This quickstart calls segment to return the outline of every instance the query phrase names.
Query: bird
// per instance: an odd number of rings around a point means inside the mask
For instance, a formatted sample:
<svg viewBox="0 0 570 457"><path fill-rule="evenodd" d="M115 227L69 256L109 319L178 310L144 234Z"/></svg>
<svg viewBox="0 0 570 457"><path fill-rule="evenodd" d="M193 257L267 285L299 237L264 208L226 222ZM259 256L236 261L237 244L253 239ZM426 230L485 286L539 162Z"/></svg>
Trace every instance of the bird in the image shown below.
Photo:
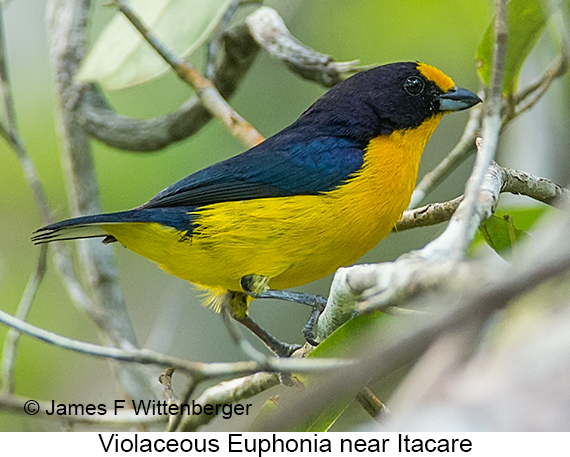
<svg viewBox="0 0 570 457"><path fill-rule="evenodd" d="M34 232L32 239L35 244L83 238L102 237L104 243L118 242L132 251L154 262L167 272L191 283L205 291L205 302L218 311L223 308L260 338L279 356L287 356L298 346L280 342L255 322L249 314L249 304L255 298L303 285L333 273L340 267L351 265L388 235L410 202L424 148L445 113L467 109L482 101L476 94L456 86L452 79L437 68L424 63L411 61L385 64L356 74L337 84L304 111L297 120L266 140L242 153L193 173L163 190L147 202L133 209L114 213L81 216L45 226Z"/></svg>

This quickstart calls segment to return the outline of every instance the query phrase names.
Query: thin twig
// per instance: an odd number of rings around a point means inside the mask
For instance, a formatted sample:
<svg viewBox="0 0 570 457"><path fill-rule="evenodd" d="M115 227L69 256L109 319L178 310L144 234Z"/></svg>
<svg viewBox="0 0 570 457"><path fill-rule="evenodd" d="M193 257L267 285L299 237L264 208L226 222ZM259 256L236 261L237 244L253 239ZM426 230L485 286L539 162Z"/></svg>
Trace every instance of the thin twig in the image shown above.
<svg viewBox="0 0 570 457"><path fill-rule="evenodd" d="M86 49L86 35L90 4L90 0L79 0L72 2L61 0L53 0L49 3L50 47L58 106L57 116L58 128L62 141L62 155L67 183L67 189L72 215L102 213L94 162L89 137L78 125L76 111L84 86L74 81ZM81 263L92 290L94 304L99 324L100 336L106 345L115 345L125 348L138 346L136 335L126 308L126 304L119 284L112 251L101 244L87 241L78 243ZM134 365L118 365L110 365L120 379L120 383L129 397L136 399L154 398L159 394L155 390L156 384L142 368Z"/></svg>
<svg viewBox="0 0 570 457"><path fill-rule="evenodd" d="M128 19L144 38L156 51L175 71L178 76L193 88L203 105L217 118L225 125L232 134L248 147L253 146L265 140L254 127L237 113L223 98L210 80L206 78L190 63L173 54L144 24L124 0L113 0L116 7Z"/></svg>
<svg viewBox="0 0 570 457"><path fill-rule="evenodd" d="M14 371L17 355L20 337L20 333L14 329L10 329L6 336L2 353L0 372L0 391L7 393L13 393L15 388ZM26 321L40 284L45 274L46 270L47 249L42 247L39 252L36 270L29 279L16 312L16 318Z"/></svg>
<svg viewBox="0 0 570 457"><path fill-rule="evenodd" d="M228 404L252 397L270 388L280 384L280 376L276 373L261 372L249 376L222 382L205 390L194 402L202 406L209 404ZM185 416L180 427L180 431L188 432L197 430L201 426L205 425L215 418L211 415L202 414L198 415Z"/></svg>
<svg viewBox="0 0 570 457"><path fill-rule="evenodd" d="M570 190L561 186L546 178L537 177L529 173L511 168L501 167L495 163L494 166L503 174L503 187L501 191L526 196L547 204L557 206L570 196ZM405 211L393 230L395 232L421 227L434 225L448 221L454 213L463 199L463 195L452 200L440 203L432 203L419 208Z"/></svg>
<svg viewBox="0 0 570 457"><path fill-rule="evenodd" d="M225 12L212 35L214 36L209 41L207 47L207 53L205 75L207 78L213 81L215 77L215 66L217 54L221 47L222 39L223 34L228 27L232 19L238 10L240 5L240 0L233 0Z"/></svg>
<svg viewBox="0 0 570 457"><path fill-rule="evenodd" d="M476 107L471 110L470 117L461 139L449 154L431 171L422 178L415 190L409 207L413 208L420 204L426 196L446 178L475 151L473 141L480 127L481 107ZM512 121L535 105L544 95L555 79L559 78L568 72L569 66L568 62L569 48L568 40L562 37L561 42L561 53L557 59L537 80L520 91L508 100L503 101L502 131Z"/></svg>
<svg viewBox="0 0 570 457"><path fill-rule="evenodd" d="M329 370L353 363L349 360L331 359L320 359L302 360L294 358L267 358L262 365L254 361L227 363L210 363L192 362L145 349L134 349L128 350L98 345L71 339L46 330L20 320L0 310L0 323L43 341L65 349L92 356L111 359L126 362L175 368L185 373L191 374L196 382L213 377L246 374L259 371L286 372L315 372L323 370Z"/></svg>
<svg viewBox="0 0 570 457"><path fill-rule="evenodd" d="M169 367L164 370L159 377L159 382L163 385L165 396L168 402L171 403L175 402L176 400L172 386L172 376L176 369L172 367Z"/></svg>
<svg viewBox="0 0 570 457"><path fill-rule="evenodd" d="M79 114L78 121L85 130L95 138L109 145L120 149L137 152L154 152L196 134L212 119L212 114L203 106L198 97L194 95L178 109L167 114L148 119L131 118L116 113L95 85L90 85L83 95L78 108ZM216 69L212 81L224 98L228 100L232 97L255 60L260 48L252 38L246 26L242 24L227 31L223 36L225 54Z"/></svg>
<svg viewBox="0 0 570 457"><path fill-rule="evenodd" d="M501 126L501 114L503 78L507 49L507 39L508 31L506 5L506 0L495 0L495 38L493 62L491 77L490 97L485 102L485 111L482 123L483 144L478 152L472 172L467 182L464 195L463 207L467 213L461 222L465 222L460 229L461 234L457 241L459 241L458 249L452 254L458 260L464 256L472 240L471 234L472 230L469 224L476 212L477 201L481 187L490 166L494 159L496 153Z"/></svg>
<svg viewBox="0 0 570 457"><path fill-rule="evenodd" d="M43 187L39 178L39 174L24 145L19 136L12 92L11 84L9 78L4 27L4 16L3 12L4 6L0 3L0 81L2 96L2 101L6 119L6 126L0 122L0 133L11 146L19 160L26 179L32 191L36 203L43 221L48 224L51 220L51 213Z"/></svg>
<svg viewBox="0 0 570 457"><path fill-rule="evenodd" d="M342 62L336 62L330 57L322 54L301 43L290 34L282 20L272 8L260 8L246 18L246 22L226 30L221 36L224 46L224 55L211 76L210 69L207 74L224 99L229 100L239 86L243 78L253 63L261 46L274 57L285 63L289 69L305 78L326 86L342 80L342 72L359 70L362 67L351 67ZM85 86L78 108L78 121L89 134L108 145L125 150L139 152L153 152L195 134L212 119L212 115L201 103L198 97L194 96L175 111L158 117L147 119L137 119L117 114L94 85Z"/></svg>
<svg viewBox="0 0 570 457"><path fill-rule="evenodd" d="M224 324L234 344L240 349L243 354L251 360L256 361L261 367L271 362L274 357L266 354L256 349L240 332L235 321L231 315L231 311L225 306L223 306L221 312Z"/></svg>
<svg viewBox="0 0 570 457"><path fill-rule="evenodd" d="M551 237L543 240L542 246L551 246L556 243L565 243L566 250L562 255L551 249L546 257L541 249L540 256L529 259L523 265L513 262L517 267L510 270L508 276L490 267L486 272L493 282L484 287L478 282L471 281L467 277L464 285L472 284L460 295L456 289L445 289L431 297L422 296L417 298L418 302L430 301L430 305L439 305L438 311L414 320L399 321L380 335L378 333L362 335L366 340L364 348L356 344L355 348L363 358L356 369L340 370L316 383L317 388L301 394L276 414L265 418L256 431L270 431L286 429L306 419L313 413L329 406L332 391L337 398L341 393L349 395L361 386L366 385L373 379L381 379L408 363L418 359L438 336L461 328L469 322L482 329L486 321L514 300L553 277L559 276L570 269L570 251L566 234L569 222L567 217L565 223L558 226L550 232Z"/></svg>
<svg viewBox="0 0 570 457"><path fill-rule="evenodd" d="M538 79L513 96L513 101L517 107L516 114L517 115L530 108L536 103L536 99L539 99L550 86L555 79L565 74L568 69L568 60L567 51L563 49L560 56L557 59ZM523 105L530 96L533 96L533 100Z"/></svg>
<svg viewBox="0 0 570 457"><path fill-rule="evenodd" d="M26 180L31 190L42 221L45 225L53 222L52 213L36 167L31 157L19 136L10 82L8 78L5 41L3 25L3 9L0 5L0 77L2 88L3 104L7 119L7 128L0 122L0 133L12 148L20 162ZM56 263L64 267L58 269L62 276L63 282L70 296L74 302L93 314L93 307L90 300L77 279L71 265L71 258L68 250L64 249L61 243L55 243ZM38 268L27 287L22 300L23 306L21 315L27 314L26 308L30 306L35 295L36 282L39 286L41 274L42 259L45 253L42 249L39 257ZM9 367L13 362L6 361L3 370L5 376L11 377ZM6 350L13 344L17 344L15 333L11 331L8 338L13 338L13 343L7 343ZM12 382L5 378L9 390Z"/></svg>
<svg viewBox="0 0 570 457"><path fill-rule="evenodd" d="M47 222L50 216L50 212L44 190L39 179L39 174L19 137L16 115L8 69L4 24L4 5L0 4L0 83L2 95L2 103L6 119L6 127L0 122L0 133L12 148L18 158L43 219ZM15 388L14 370L17 357L20 333L11 328L6 336L3 349L0 370L0 390L6 393L12 393ZM40 249L37 266L35 271L29 279L17 309L16 314L19 319L26 320L46 269L46 249Z"/></svg>
<svg viewBox="0 0 570 457"><path fill-rule="evenodd" d="M10 84L8 70L5 38L4 25L4 5L0 3L0 80L3 104L6 117L8 131L16 131L17 127L16 118Z"/></svg>
<svg viewBox="0 0 570 457"><path fill-rule="evenodd" d="M185 390L178 403L179 406L189 403L190 398L195 391L198 384L191 378ZM183 417L182 408L178 408L178 414L170 416L169 421L167 427L167 432L172 432L176 431Z"/></svg>
<svg viewBox="0 0 570 457"><path fill-rule="evenodd" d="M463 196L461 196L449 201L440 203L434 203L415 209L405 211L401 218L394 227L393 231L398 232L414 228L434 225L448 221L455 211L463 198Z"/></svg>
<svg viewBox="0 0 570 457"><path fill-rule="evenodd" d="M123 337L117 334L110 328L108 320L104 319L101 312L94 304L78 280L73 269L70 251L61 243L53 243L53 249L55 253L55 262L62 281L70 297L76 306L86 312L101 330L111 335L117 341L121 341ZM52 212L33 160L19 136L17 130L7 130L4 124L0 123L0 134L12 148L19 160L26 180L31 190L43 223L48 224L53 222ZM11 100L11 91L8 84L8 80L3 80L4 96ZM9 123L16 127L14 116L8 116L13 119ZM6 112L10 113L9 107ZM6 64L5 59L2 64Z"/></svg>

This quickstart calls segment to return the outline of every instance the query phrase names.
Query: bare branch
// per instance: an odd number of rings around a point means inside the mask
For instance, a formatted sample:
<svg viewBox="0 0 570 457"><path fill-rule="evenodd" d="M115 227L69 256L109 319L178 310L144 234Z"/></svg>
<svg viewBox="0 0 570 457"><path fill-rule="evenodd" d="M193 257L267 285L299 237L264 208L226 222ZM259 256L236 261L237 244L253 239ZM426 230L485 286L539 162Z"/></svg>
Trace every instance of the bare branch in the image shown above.
<svg viewBox="0 0 570 457"><path fill-rule="evenodd" d="M7 125L6 131L10 131L15 132L17 128L16 116L14 106L10 82L9 80L6 48L4 26L4 5L0 4L0 81L3 105L6 117Z"/></svg>
<svg viewBox="0 0 570 457"><path fill-rule="evenodd" d="M92 214L101 212L96 175L88 136L77 124L75 111L82 92L82 86L74 83L74 78L85 52L85 42L86 30L90 0L52 0L49 5L52 62L56 79L56 89L59 108L58 117L59 131L61 135L63 156L68 192L72 214ZM100 320L106 321L100 328L113 328L112 332L101 332L101 336L107 344L118 344L124 347L137 346L136 337L126 310L126 306L118 282L112 251L96 242L79 242L80 256L93 292ZM122 384L132 398L153 398L155 394L148 377L135 366L118 367L118 373L122 378ZM117 341L119 334L121 339Z"/></svg>
<svg viewBox="0 0 570 457"><path fill-rule="evenodd" d="M210 63L207 74L224 99L230 99L254 61L261 45L275 58L286 63L288 68L306 78L326 86L342 80L342 73L359 70L350 63L336 63L332 59L302 44L291 35L281 19L273 9L264 7L248 16L245 23L225 31L220 38L223 42L225 51L222 60L212 72ZM126 150L142 152L153 152L195 134L212 119L212 115L201 103L199 98L195 96L182 105L177 111L151 119L135 119L117 114L94 85L85 86L78 108L78 122L94 137L111 146Z"/></svg>
<svg viewBox="0 0 570 457"><path fill-rule="evenodd" d="M503 186L501 192L507 192L520 195L524 195L544 203L557 206L569 197L569 189L561 187L548 179L535 176L526 172L500 166L495 163L493 164L503 175ZM405 211L400 220L395 226L393 231L398 232L414 228L434 225L448 221L456 210L463 198L463 195L452 200L441 203L434 203L415 209Z"/></svg>
<svg viewBox="0 0 570 457"><path fill-rule="evenodd" d="M488 264L476 269L469 269L466 262L460 264L468 269L460 273L458 280L459 287L445 287L430 295L424 294L409 302L410 306L427 306L433 310L430 314L395 321L383 328L383 332L361 335L362 341L356 342L353 353L363 357L357 367L336 372L314 383L315 388L301 394L276 414L266 418L255 431L271 431L285 429L308 418L313 413L329 406L332 391L336 396L356 394L356 390L369 383L371 379L381 379L404 365L416 360L440 335L450 333L463 328L467 324L482 331L486 321L518 297L546 281L570 270L570 245L566 236L570 221L566 214L564 220L552 227L537 246L522 252L513 262L514 268L498 268ZM483 272L486 279L484 283L474 279L473 271ZM448 283L459 274L456 269L453 276L447 275Z"/></svg>
<svg viewBox="0 0 570 457"><path fill-rule="evenodd" d="M84 129L97 139L111 146L125 150L140 152L153 152L195 134L212 119L212 115L201 103L199 98L195 96L182 105L177 111L150 119L135 119L117 114L94 85L89 85L81 99L78 121ZM238 87L257 56L259 47L251 37L246 26L242 25L228 30L223 36L225 51L224 56L217 68L212 81L223 97L229 100Z"/></svg>
<svg viewBox="0 0 570 457"><path fill-rule="evenodd" d="M30 155L19 136L17 129L17 124L13 107L12 93L10 82L7 78L8 72L5 56L4 33L0 33L2 59L0 59L0 76L2 85L3 99L8 123L10 130L6 129L4 125L0 122L0 133L11 146L19 160L26 180L31 189L42 220L44 224L53 222L51 211L39 175ZM76 277L72 267L69 251L60 243L55 243L54 246L56 263L63 282L70 296L76 305L88 313L102 330L112 334L107 320L101 318L101 313L94 305L83 289ZM37 274L27 288L22 303L28 302L28 298L33 299ZM13 362L6 361L4 373L10 372L8 366ZM13 340L15 345L17 339L11 331ZM41 260L36 273L40 273ZM117 342L122 338L115 335ZM29 305L25 305L23 309L32 304L29 300ZM11 344L7 343L6 351ZM0 15L4 11L0 7ZM39 254L41 259L43 254ZM9 386L11 382L7 381Z"/></svg>
<svg viewBox="0 0 570 457"><path fill-rule="evenodd" d="M441 203L434 203L415 209L405 211L401 218L397 223L393 230L393 231L398 232L414 228L434 225L448 221L456 210L463 198L463 195L452 200Z"/></svg>
<svg viewBox="0 0 570 457"><path fill-rule="evenodd" d="M197 388L197 383L191 378L183 394L180 399L177 403L179 407L184 404L188 404L191 397ZM174 432L178 427L183 417L182 407L178 409L178 414L170 416L167 428L167 432Z"/></svg>
<svg viewBox="0 0 570 457"><path fill-rule="evenodd" d="M401 257L395 262L381 265L386 265L387 271L377 273L382 275L383 281L370 290L366 291L367 301L359 305L359 309L368 311L393 305L421 289L429 288L454 271L459 261L463 259L463 250L459 255L457 250L464 249L472 241L481 222L492 215L498 202L500 192L503 186L503 175L501 169L493 164L488 171L474 201L474 207L470 207L467 200L463 199L443 233L420 250L413 252Z"/></svg>
<svg viewBox="0 0 570 457"><path fill-rule="evenodd" d="M231 4L227 8L207 43L207 53L205 73L206 78L214 81L215 75L215 65L217 58L218 51L220 50L224 33L229 27L232 20L242 3L238 0L233 0Z"/></svg>
<svg viewBox="0 0 570 457"><path fill-rule="evenodd" d="M351 364L350 360L328 359L320 359L302 360L294 358L267 358L262 365L254 361L227 363L210 363L192 362L145 349L123 349L98 345L74 340L37 327L14 317L0 310L0 323L8 326L35 338L65 349L92 356L145 365L154 365L176 369L191 375L196 382L209 378L253 373L259 371L284 372L297 372L302 373L329 370Z"/></svg>
<svg viewBox="0 0 570 457"><path fill-rule="evenodd" d="M0 81L2 96L2 102L6 117L6 126L0 122L0 134L12 148L18 158L25 177L32 191L37 206L43 221L47 223L51 221L51 214L44 189L42 185L36 168L19 136L17 124L11 85L8 74L8 68L4 28L4 16L3 12L4 6L0 4Z"/></svg>
<svg viewBox="0 0 570 457"><path fill-rule="evenodd" d="M235 379L223 382L207 389L194 402L203 406L207 404L230 404L245 399L250 398L274 386L279 385L280 381L277 373L260 372L250 376ZM194 431L210 422L214 417L203 414L200 415L185 416L179 429L185 432Z"/></svg>
<svg viewBox="0 0 570 457"><path fill-rule="evenodd" d="M43 223L48 224L53 222L52 213L37 170L28 151L19 136L13 105L11 86L8 78L7 63L5 56L5 48L2 22L0 34L0 52L3 57L0 61L0 78L2 86L3 99L9 130L0 122L0 133L13 149L20 162L26 180L31 189ZM70 253L61 243L54 243L55 261L63 283L76 306L85 311L103 331L113 336L117 342L123 338L119 335L115 334L108 324L108 320L104 319L101 312L93 303L77 279L73 270ZM4 9L0 8L1 15ZM4 20L2 15L0 21Z"/></svg>
<svg viewBox="0 0 570 457"><path fill-rule="evenodd" d="M14 371L17 356L20 334L16 329L10 329L6 336L2 353L0 371L0 391L8 393L13 393L15 388ZM16 313L16 317L22 321L26 320L37 292L46 270L47 249L42 248L40 250L36 269L29 279L17 309Z"/></svg>
<svg viewBox="0 0 570 457"><path fill-rule="evenodd" d="M267 7L261 7L245 19L246 23L255 41L272 56L283 63L292 71L306 79L314 81L326 87L331 87L342 81L342 73L359 71L363 69L357 66L359 60L348 62L335 62L330 56L319 53L303 44L292 35L279 15L274 9Z"/></svg>
<svg viewBox="0 0 570 457"><path fill-rule="evenodd" d="M475 151L473 141L478 133L482 111L480 107L475 107L471 112L469 121L459 142L448 155L431 171L422 178L415 190L409 207L413 208L420 204L423 199ZM560 57L535 81L509 99L503 101L502 129L523 113L533 107L544 95L554 80L561 77L568 72L568 66L569 44L567 39L562 32Z"/></svg>
<svg viewBox="0 0 570 457"><path fill-rule="evenodd" d="M144 38L175 71L178 76L192 87L204 107L224 124L233 135L249 147L259 143L265 139L224 100L212 82L206 78L190 63L183 60L174 54L147 28L124 0L113 0L116 6L141 34Z"/></svg>
<svg viewBox="0 0 570 457"><path fill-rule="evenodd" d="M456 272L457 265L453 253L467 242L461 239L472 240L481 222L492 214L498 202L500 193L507 192L524 195L548 204L561 204L568 202L570 190L560 187L548 179L536 177L525 172L501 167L494 162L488 170L483 184L476 199L475 213L467 212L462 196L445 203L438 203L405 212L401 220L396 226L395 231L436 224L444 221L452 215L450 222L444 233L420 250L407 253L393 262L369 265L357 265L347 268L341 268L336 272L331 288L327 305L317 324L318 341L322 341L333 331L353 316L358 305L362 311L369 312L378 308L390 313L399 309L394 307L407 298L439 284L446 276ZM368 298L367 304L360 302Z"/></svg>
<svg viewBox="0 0 570 457"><path fill-rule="evenodd" d="M543 75L524 89L514 95L512 102L515 108L511 110L506 110L506 116L503 120L504 126L513 119L534 106L546 92L554 80L564 75L568 70L568 51L563 47L561 54L555 62L545 71Z"/></svg>
<svg viewBox="0 0 570 457"><path fill-rule="evenodd" d="M562 187L545 178L536 177L526 172L518 170L502 167L503 179L504 182L502 191L517 194L524 195L547 204L554 205L558 205L568 199L570 195L570 190Z"/></svg>
<svg viewBox="0 0 570 457"><path fill-rule="evenodd" d="M490 97L485 101L485 112L482 123L482 130L483 142L478 152L472 172L467 182L464 195L464 199L461 206L467 213L463 218L454 218L459 224L459 237L454 239L457 243L450 257L455 260L461 260L466 252L480 223L480 219L474 228L473 222L477 213L481 188L496 154L501 126L501 113L503 78L507 49L507 42L508 28L506 14L506 0L495 0L495 37L493 61L491 75Z"/></svg>

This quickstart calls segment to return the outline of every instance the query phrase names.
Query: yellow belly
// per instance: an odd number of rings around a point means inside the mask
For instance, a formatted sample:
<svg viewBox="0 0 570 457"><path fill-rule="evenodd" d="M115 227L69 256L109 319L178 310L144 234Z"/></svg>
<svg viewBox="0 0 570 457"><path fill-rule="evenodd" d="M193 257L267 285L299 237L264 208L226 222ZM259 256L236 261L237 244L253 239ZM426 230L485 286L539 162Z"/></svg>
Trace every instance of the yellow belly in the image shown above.
<svg viewBox="0 0 570 457"><path fill-rule="evenodd" d="M157 263L169 273L214 291L241 290L240 280L243 276L254 274L271 278L269 286L276 289L288 288L304 284L325 276L342 266L350 265L371 249L390 232L409 202L417 176L420 158L425 144L442 116L436 116L416 129L395 132L391 135L373 139L366 150L364 165L355 177L335 190L320 195L281 197L213 204L199 209L196 220L197 227L190 237L185 238L181 232L155 223L136 223L109 225L101 227L131 250Z"/></svg>

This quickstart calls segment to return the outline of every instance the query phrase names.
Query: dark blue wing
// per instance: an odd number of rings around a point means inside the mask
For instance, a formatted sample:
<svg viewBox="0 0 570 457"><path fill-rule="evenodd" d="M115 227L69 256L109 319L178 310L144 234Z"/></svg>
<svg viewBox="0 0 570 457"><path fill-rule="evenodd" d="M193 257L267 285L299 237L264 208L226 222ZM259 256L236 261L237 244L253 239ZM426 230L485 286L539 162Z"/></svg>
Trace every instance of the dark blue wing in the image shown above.
<svg viewBox="0 0 570 457"><path fill-rule="evenodd" d="M184 206L201 206L223 202L296 195L312 195L332 190L361 168L363 161L363 152L351 140L327 136L307 138L307 129L295 129L293 125L255 147L239 155L201 170L181 180L159 193L141 208Z"/></svg>

